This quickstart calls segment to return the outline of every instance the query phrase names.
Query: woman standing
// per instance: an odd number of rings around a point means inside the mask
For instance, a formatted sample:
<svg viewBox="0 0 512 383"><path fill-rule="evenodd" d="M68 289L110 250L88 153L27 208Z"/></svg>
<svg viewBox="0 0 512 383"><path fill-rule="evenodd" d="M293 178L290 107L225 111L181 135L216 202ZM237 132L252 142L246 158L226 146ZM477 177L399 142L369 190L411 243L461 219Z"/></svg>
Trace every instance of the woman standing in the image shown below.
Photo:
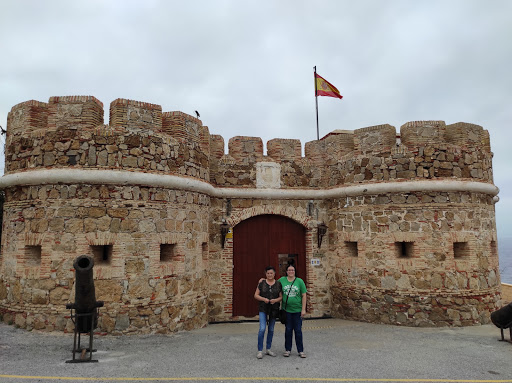
<svg viewBox="0 0 512 383"><path fill-rule="evenodd" d="M255 299L259 301L259 324L260 324L258 336L258 349L257 358L262 360L263 354L263 343L268 320L268 327L266 347L266 354L272 356L277 356L271 349L275 323L276 319L279 314L279 303L282 299L281 285L280 282L275 280L275 270L272 266L268 266L265 270L266 279L262 280L258 285L254 295Z"/></svg>
<svg viewBox="0 0 512 383"><path fill-rule="evenodd" d="M307 290L304 281L300 278L296 278L296 270L294 265L287 266L287 276L279 279L283 289L282 298L282 308L286 311L287 319L285 330L285 351L283 355L286 357L290 357L292 346L292 338L294 332L295 334L295 341L298 353L301 358L306 358L306 354L304 353L302 329L302 320L306 312L306 296Z"/></svg>

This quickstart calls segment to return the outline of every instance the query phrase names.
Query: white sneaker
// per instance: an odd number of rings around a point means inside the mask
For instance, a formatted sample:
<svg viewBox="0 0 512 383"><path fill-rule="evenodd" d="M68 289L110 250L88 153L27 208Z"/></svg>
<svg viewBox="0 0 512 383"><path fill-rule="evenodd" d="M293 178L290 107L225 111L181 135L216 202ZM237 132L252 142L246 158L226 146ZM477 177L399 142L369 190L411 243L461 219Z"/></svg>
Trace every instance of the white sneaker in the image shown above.
<svg viewBox="0 0 512 383"><path fill-rule="evenodd" d="M257 359L261 359L263 358L263 354L262 351L258 351L257 355Z"/></svg>
<svg viewBox="0 0 512 383"><path fill-rule="evenodd" d="M276 353L275 353L269 349L267 349L266 352L267 355L274 357L276 356Z"/></svg>

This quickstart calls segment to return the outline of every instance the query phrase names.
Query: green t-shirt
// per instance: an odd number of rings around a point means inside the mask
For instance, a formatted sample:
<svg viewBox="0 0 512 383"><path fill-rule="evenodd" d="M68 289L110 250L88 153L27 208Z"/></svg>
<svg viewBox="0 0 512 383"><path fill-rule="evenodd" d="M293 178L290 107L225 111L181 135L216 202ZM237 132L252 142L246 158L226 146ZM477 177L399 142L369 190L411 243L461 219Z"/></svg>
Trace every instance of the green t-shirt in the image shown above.
<svg viewBox="0 0 512 383"><path fill-rule="evenodd" d="M302 294L306 293L307 291L304 281L300 278L296 278L294 283L288 281L287 277L281 277L279 280L282 286L282 308L286 311L292 313L302 312ZM289 293L288 301L286 301L288 294ZM289 290L291 285L291 291Z"/></svg>

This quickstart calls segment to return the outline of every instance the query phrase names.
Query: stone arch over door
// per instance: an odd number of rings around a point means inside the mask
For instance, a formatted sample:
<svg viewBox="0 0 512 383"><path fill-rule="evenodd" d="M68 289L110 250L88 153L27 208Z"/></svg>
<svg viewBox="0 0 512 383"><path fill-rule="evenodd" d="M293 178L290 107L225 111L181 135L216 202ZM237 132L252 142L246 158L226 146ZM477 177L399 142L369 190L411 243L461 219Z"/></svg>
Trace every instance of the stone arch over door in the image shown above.
<svg viewBox="0 0 512 383"><path fill-rule="evenodd" d="M304 226L305 228L310 229L312 224L312 217L297 211L295 207L260 205L233 213L231 216L226 218L226 222L232 227L236 226L240 222L255 216L268 214L269 215L281 215L289 218Z"/></svg>
<svg viewBox="0 0 512 383"><path fill-rule="evenodd" d="M238 223L233 229L233 316L240 317L252 317L258 314L257 303L253 297L258 281L264 274L264 268L269 265L273 266L279 271L280 263L285 268L288 261L296 264L298 273L307 283L306 227L292 219L282 215L272 214L264 214L251 217Z"/></svg>

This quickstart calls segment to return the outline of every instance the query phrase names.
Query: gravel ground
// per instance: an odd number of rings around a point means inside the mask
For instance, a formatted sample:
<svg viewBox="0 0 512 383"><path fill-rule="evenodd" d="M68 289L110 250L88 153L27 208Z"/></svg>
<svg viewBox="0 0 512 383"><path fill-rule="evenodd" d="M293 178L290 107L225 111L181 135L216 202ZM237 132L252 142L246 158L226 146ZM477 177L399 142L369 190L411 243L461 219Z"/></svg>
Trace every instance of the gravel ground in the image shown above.
<svg viewBox="0 0 512 383"><path fill-rule="evenodd" d="M281 382L285 381L400 382L436 381L441 382L512 382L512 343L497 341L501 331L492 325L458 328L414 328L372 324L334 319L306 320L303 327L306 359L299 358L294 347L291 358L284 358L284 326L277 323L272 349L278 353L277 357L266 356L261 360L256 360L257 323L214 324L202 329L169 335L95 336L94 347L98 350L92 355L99 363L69 364L73 342L73 334L30 332L0 323L0 382L94 381L208 381Z"/></svg>

